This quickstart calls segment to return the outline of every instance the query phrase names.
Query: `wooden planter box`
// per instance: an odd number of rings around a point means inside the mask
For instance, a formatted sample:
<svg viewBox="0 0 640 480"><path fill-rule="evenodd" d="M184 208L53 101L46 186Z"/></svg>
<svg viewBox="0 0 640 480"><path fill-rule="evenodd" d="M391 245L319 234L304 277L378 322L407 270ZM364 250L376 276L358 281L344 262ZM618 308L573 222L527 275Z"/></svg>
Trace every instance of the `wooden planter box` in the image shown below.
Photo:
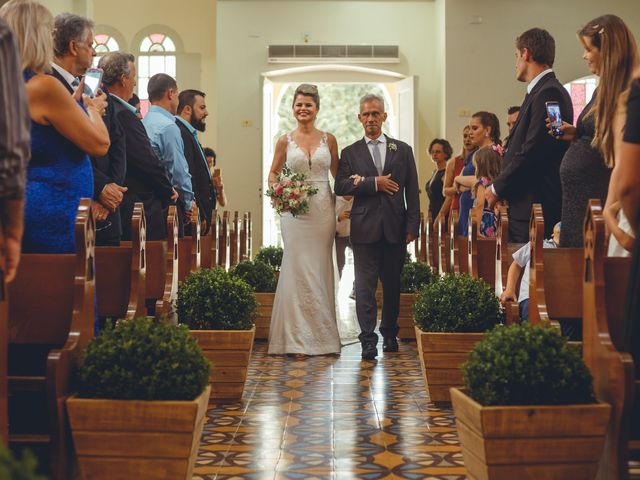
<svg viewBox="0 0 640 480"><path fill-rule="evenodd" d="M483 339L485 333L441 333L425 332L416 326L415 332L422 371L428 388L431 401L437 404L442 403L451 403L449 388L454 387L464 387L463 376L459 366L467 361L470 352L478 341Z"/></svg>
<svg viewBox="0 0 640 480"><path fill-rule="evenodd" d="M416 298L416 294L410 293L400 293L400 299L399 312L397 322L399 328L398 337L405 340L416 340L415 326L413 318L413 308Z"/></svg>
<svg viewBox="0 0 640 480"><path fill-rule="evenodd" d="M127 400L85 399L71 397L66 401L72 431L72 435L81 475L84 480L129 480L137 478L148 478L172 480L191 480L194 465L206 417L207 403L211 387L207 387L199 397L192 401L149 401Z"/></svg>
<svg viewBox="0 0 640 480"><path fill-rule="evenodd" d="M210 403L214 403L218 401L237 401L241 399L249 365L256 328L254 327L250 330L190 330L190 335L196 338L205 356L212 364L210 382L211 386Z"/></svg>
<svg viewBox="0 0 640 480"><path fill-rule="evenodd" d="M276 293L263 293L255 292L256 299L260 305L258 308L258 315L255 321L255 340L268 340L273 304Z"/></svg>
<svg viewBox="0 0 640 480"><path fill-rule="evenodd" d="M560 480L577 479L586 480L595 478L599 459L602 453L611 407L607 404L562 405L558 406L496 406L486 407L479 404L459 389L451 388L451 396L468 480Z"/></svg>

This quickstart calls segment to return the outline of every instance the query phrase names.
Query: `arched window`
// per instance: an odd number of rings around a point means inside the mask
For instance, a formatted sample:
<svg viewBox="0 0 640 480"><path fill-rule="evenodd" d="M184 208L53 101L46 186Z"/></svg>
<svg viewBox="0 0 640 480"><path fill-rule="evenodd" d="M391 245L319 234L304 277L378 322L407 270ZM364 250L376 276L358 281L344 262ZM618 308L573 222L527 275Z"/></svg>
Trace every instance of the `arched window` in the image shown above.
<svg viewBox="0 0 640 480"><path fill-rule="evenodd" d="M94 38L94 44L93 46L96 52L96 56L93 60L93 66L97 67L99 61L102 56L110 52L120 51L119 45L116 39L112 36L108 34L102 33L97 33Z"/></svg>
<svg viewBox="0 0 640 480"><path fill-rule="evenodd" d="M577 79L564 85L565 88L570 94L572 101L574 113L574 121L578 121L576 120L584 108L590 101L597 86L598 79L595 75L591 75L578 79Z"/></svg>
<svg viewBox="0 0 640 480"><path fill-rule="evenodd" d="M138 59L138 78L137 83L138 95L141 100L141 111L144 116L148 108L148 100L147 87L149 79L154 75L158 73L165 73L175 78L176 76L176 47L174 41L168 36L162 33L152 33L143 38L140 44Z"/></svg>

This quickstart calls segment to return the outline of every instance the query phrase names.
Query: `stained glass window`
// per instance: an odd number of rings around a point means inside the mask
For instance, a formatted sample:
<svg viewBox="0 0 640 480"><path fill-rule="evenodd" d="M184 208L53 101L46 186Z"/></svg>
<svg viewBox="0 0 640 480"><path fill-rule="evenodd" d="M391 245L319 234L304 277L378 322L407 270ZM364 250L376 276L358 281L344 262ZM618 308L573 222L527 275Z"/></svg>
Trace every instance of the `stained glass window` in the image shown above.
<svg viewBox="0 0 640 480"><path fill-rule="evenodd" d="M565 89L569 92L572 100L574 115L574 121L578 121L576 120L584 108L591 99L593 93L597 86L597 77L593 75L578 79L564 85Z"/></svg>
<svg viewBox="0 0 640 480"><path fill-rule="evenodd" d="M138 95L141 100L141 109L143 116L148 108L148 100L147 87L149 79L154 75L158 73L165 73L175 78L176 76L176 49L174 41L167 35L160 33L151 33L142 40L140 44L138 59L138 78L137 83Z"/></svg>
<svg viewBox="0 0 640 480"><path fill-rule="evenodd" d="M93 66L96 68L101 57L110 52L114 52L120 50L119 45L116 39L110 35L101 33L97 33L94 38L94 44L93 46L96 52L96 56L93 60Z"/></svg>

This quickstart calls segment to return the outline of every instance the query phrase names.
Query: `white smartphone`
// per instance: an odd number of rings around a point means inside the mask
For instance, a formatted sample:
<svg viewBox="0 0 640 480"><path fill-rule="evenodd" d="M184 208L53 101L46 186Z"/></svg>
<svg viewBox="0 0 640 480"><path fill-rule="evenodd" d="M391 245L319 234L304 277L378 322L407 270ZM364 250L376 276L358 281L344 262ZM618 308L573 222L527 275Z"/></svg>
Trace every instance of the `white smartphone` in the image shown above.
<svg viewBox="0 0 640 480"><path fill-rule="evenodd" d="M90 96L93 97L96 95L100 87L103 73L103 70L99 68L88 68L85 74L84 81L85 79L85 86L90 92Z"/></svg>

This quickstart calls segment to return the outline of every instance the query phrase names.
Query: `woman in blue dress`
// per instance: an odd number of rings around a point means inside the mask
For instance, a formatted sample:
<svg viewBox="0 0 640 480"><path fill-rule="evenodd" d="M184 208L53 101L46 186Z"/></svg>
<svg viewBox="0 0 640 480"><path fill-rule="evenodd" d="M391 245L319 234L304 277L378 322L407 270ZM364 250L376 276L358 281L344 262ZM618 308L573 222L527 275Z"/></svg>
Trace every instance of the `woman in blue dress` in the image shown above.
<svg viewBox="0 0 640 480"><path fill-rule="evenodd" d="M106 105L106 97L102 93L94 98L78 95L72 97L57 79L46 74L53 59L53 45L52 41L53 17L47 8L34 1L19 1L11 0L0 9L0 14L13 30L18 42L31 121L31 143L32 157L27 170L27 180L25 198L24 230L22 248L25 253L75 253L74 224L80 198L93 198L93 178L91 165L88 155L97 156L105 155L109 147L109 136L102 118ZM82 81L77 92L83 91Z"/></svg>
<svg viewBox="0 0 640 480"><path fill-rule="evenodd" d="M472 160L475 150L465 157L464 167L460 175L455 177L454 182L457 191L460 193L458 223L458 235L468 236L468 228L469 212L474 203L471 193L472 187L477 183L477 179L475 175L475 169ZM471 143L478 149L489 146L501 144L499 120L495 114L485 111L475 112L469 123Z"/></svg>

